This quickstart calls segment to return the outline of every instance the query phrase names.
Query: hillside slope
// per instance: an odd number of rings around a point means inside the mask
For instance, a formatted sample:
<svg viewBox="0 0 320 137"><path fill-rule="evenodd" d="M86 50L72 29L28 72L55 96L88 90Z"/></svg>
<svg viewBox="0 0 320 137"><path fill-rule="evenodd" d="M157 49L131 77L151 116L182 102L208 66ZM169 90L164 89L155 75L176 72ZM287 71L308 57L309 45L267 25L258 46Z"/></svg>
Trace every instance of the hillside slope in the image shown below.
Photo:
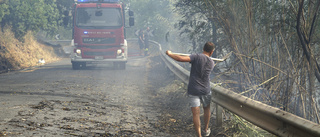
<svg viewBox="0 0 320 137"><path fill-rule="evenodd" d="M47 63L55 61L59 59L55 53L53 48L49 46L47 46L38 42L34 36L33 36L30 31L24 38L25 42L20 42L19 40L15 39L14 34L9 30L11 29L4 29L2 33L2 31L0 31L0 73L6 72L9 70L16 70L35 66L40 65L39 60L42 59Z"/></svg>

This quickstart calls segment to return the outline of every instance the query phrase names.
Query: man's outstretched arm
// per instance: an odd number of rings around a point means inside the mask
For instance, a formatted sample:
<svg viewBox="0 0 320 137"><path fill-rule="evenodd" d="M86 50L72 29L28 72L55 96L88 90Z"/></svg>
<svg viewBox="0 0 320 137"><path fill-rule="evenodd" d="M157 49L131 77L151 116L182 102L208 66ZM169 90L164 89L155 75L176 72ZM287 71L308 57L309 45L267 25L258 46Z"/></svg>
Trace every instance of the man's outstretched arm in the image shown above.
<svg viewBox="0 0 320 137"><path fill-rule="evenodd" d="M173 53L169 50L167 50L166 53L168 56L177 61L182 62L190 62L191 60L189 56L183 56L172 54Z"/></svg>

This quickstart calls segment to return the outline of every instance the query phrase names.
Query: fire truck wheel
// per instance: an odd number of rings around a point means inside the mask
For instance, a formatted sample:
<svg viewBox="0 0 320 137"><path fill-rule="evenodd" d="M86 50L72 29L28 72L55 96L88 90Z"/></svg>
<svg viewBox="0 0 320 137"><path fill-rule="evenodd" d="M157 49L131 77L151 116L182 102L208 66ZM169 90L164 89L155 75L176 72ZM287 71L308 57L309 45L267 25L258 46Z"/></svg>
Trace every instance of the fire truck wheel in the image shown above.
<svg viewBox="0 0 320 137"><path fill-rule="evenodd" d="M122 62L124 63L119 63L119 69L124 70L126 69L126 63Z"/></svg>
<svg viewBox="0 0 320 137"><path fill-rule="evenodd" d="M81 67L84 68L86 67L86 62L85 62L81 64Z"/></svg>
<svg viewBox="0 0 320 137"><path fill-rule="evenodd" d="M126 63L124 62L115 62L113 63L114 65L115 70L116 69L125 70L126 68Z"/></svg>
<svg viewBox="0 0 320 137"><path fill-rule="evenodd" d="M80 69L80 63L72 62L72 68L73 70L77 70Z"/></svg>

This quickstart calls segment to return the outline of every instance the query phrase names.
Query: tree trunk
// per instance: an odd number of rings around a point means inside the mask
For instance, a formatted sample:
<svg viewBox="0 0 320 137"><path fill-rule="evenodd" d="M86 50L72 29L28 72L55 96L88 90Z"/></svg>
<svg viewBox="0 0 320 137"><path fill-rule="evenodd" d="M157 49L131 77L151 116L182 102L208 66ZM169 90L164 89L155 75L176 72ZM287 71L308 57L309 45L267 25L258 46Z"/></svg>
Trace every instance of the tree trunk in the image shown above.
<svg viewBox="0 0 320 137"><path fill-rule="evenodd" d="M305 33L301 33L303 32L307 32L307 30L303 30L301 27L301 18L303 15L303 10L304 0L299 0L299 9L297 15L297 23L296 28L299 39L303 50L309 63L310 64L314 63L315 65L310 67L315 67L314 72L315 75L319 83L320 81L320 67L315 58L310 48L310 44L313 32L315 29L315 23L318 11L319 11L320 1L317 1L317 4L315 8L314 15L311 20L312 20L312 22L309 27L310 27L310 29L309 34ZM303 25L306 25L307 23L304 19ZM309 11L310 14L313 11Z"/></svg>

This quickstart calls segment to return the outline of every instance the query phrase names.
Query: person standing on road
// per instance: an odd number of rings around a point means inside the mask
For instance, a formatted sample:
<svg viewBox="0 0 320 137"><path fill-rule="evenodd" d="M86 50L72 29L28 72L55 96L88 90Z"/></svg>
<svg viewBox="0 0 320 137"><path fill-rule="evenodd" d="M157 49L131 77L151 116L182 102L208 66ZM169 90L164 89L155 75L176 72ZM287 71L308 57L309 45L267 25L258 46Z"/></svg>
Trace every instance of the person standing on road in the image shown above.
<svg viewBox="0 0 320 137"><path fill-rule="evenodd" d="M145 56L147 56L148 55L149 45L150 32L150 28L148 26L145 32L144 38L145 50Z"/></svg>
<svg viewBox="0 0 320 137"><path fill-rule="evenodd" d="M194 127L198 136L199 137L201 137L201 132L200 111L200 104L202 103L204 111L204 121L205 125L204 130L204 134L205 136L209 136L211 131L209 127L210 117L211 112L210 110L211 96L210 77L211 71L212 71L214 67L214 63L212 59L210 58L213 53L215 49L215 45L211 42L206 42L203 48L203 52L199 54L193 54L189 56L182 56L174 54L169 50L166 51L166 54L173 59L180 62L190 62L191 64L191 68L188 86L188 98L191 109L193 115L193 119Z"/></svg>
<svg viewBox="0 0 320 137"><path fill-rule="evenodd" d="M144 50L144 33L142 29L140 29L138 36L138 40L140 51L140 55L139 53L140 57L142 54L142 50Z"/></svg>

